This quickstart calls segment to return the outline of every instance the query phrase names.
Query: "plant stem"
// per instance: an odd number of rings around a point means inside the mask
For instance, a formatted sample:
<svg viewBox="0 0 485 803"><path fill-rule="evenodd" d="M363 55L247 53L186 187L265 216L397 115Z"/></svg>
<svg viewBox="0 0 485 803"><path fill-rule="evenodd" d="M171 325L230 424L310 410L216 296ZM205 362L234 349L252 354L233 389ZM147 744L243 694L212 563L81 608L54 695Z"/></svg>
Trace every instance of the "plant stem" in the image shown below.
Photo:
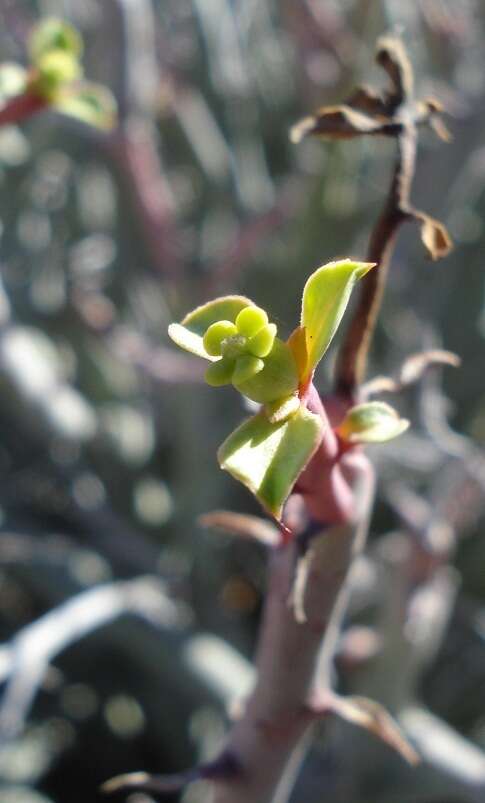
<svg viewBox="0 0 485 803"><path fill-rule="evenodd" d="M416 125L410 114L408 119L403 119L402 127L397 139L397 156L391 185L387 199L371 235L366 260L377 263L376 267L364 277L357 307L338 356L336 372L336 393L354 402L357 400L358 389L365 377L368 353L375 328L386 284L390 262L393 254L398 228L409 216L409 197L415 166L417 135Z"/></svg>
<svg viewBox="0 0 485 803"><path fill-rule="evenodd" d="M357 524L329 527L313 540L304 601L306 622L297 622L289 598L294 579L295 566L298 555L295 542L272 553L269 569L269 583L256 661L257 681L243 716L235 724L224 749L236 759L241 769L240 775L214 783L213 803L269 803L275 800L284 803L290 794L291 780L282 787L286 768L315 720L310 709L311 703L329 684L330 662L334 653L335 639L347 594L346 578L354 558L362 549L366 538L368 513L373 495L373 474L365 457L360 455L356 457L356 470L360 475L356 490L358 505Z"/></svg>
<svg viewBox="0 0 485 803"><path fill-rule="evenodd" d="M15 97L7 102L0 110L0 126L17 124L46 108L48 104L44 98L29 92L25 93Z"/></svg>

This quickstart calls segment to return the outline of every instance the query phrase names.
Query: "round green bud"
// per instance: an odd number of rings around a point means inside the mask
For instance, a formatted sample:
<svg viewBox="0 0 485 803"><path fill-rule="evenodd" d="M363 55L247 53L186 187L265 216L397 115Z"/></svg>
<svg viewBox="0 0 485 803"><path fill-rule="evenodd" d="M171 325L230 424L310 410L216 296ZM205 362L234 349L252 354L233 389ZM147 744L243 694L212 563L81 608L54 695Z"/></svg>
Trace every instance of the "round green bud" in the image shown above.
<svg viewBox="0 0 485 803"><path fill-rule="evenodd" d="M268 316L264 310L256 306L248 306L240 311L236 319L236 326L239 333L249 338L258 333L268 322Z"/></svg>
<svg viewBox="0 0 485 803"><path fill-rule="evenodd" d="M203 340L203 344L206 351L210 356L220 356L222 352L222 341L230 337L237 335L237 330L235 324L226 320L221 320L210 325L205 334Z"/></svg>
<svg viewBox="0 0 485 803"><path fill-rule="evenodd" d="M210 385L214 387L222 386L231 383L233 373L235 364L234 360L223 358L223 359L213 362L205 372L205 381Z"/></svg>
<svg viewBox="0 0 485 803"><path fill-rule="evenodd" d="M82 77L82 67L76 58L70 53L60 50L47 52L39 61L38 66L38 77L36 83L38 90L44 95L48 96L54 94L63 84L67 84L79 79Z"/></svg>
<svg viewBox="0 0 485 803"><path fill-rule="evenodd" d="M260 358L264 358L270 353L273 346L277 330L276 324L271 323L261 328L260 331L248 340L247 347L248 351L253 355Z"/></svg>
<svg viewBox="0 0 485 803"><path fill-rule="evenodd" d="M264 369L264 364L263 360L249 354L245 354L237 358L235 368L232 377L232 382L236 385L249 380Z"/></svg>

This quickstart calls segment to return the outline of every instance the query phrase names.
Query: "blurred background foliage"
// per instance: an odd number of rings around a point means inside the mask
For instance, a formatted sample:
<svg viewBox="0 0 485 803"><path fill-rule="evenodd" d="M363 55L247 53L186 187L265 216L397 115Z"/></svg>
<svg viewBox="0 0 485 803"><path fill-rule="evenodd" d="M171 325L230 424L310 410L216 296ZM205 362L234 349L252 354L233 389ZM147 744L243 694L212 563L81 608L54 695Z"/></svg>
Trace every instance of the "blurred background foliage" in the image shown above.
<svg viewBox="0 0 485 803"><path fill-rule="evenodd" d="M414 425L397 443L373 450L381 478L368 558L362 562L339 664L343 690L372 690L393 708L402 690L399 648L388 647L383 676L373 655L377 626L388 627L392 570L405 538L419 541L426 559L455 566L438 598L443 621L410 676L407 697L417 698L478 747L485 747L485 547L481 532L485 478L484 312L485 100L484 6L477 0L344 0L82 0L2 0L0 11L0 60L24 62L28 33L39 17L54 14L70 19L85 36L87 76L110 87L119 102L119 127L106 134L49 112L0 131L0 214L2 283L0 299L1 530L0 547L0 675L4 685L0 711L0 797L7 803L78 803L101 799L97 786L109 776L128 770L175 771L216 750L233 697L247 687L264 586L265 557L255 546L202 531L196 517L214 507L259 513L248 494L217 469L215 449L244 413L236 393L204 387L198 362L174 351L166 336L167 324L216 293L243 292L268 309L285 335L294 327L304 280L318 265L340 256L364 258L369 233L388 188L394 143L374 138L338 143L288 143L289 126L319 105L341 101L358 82L382 80L372 60L376 37L389 30L401 32L415 67L418 95L440 97L448 112L453 141L445 146L430 132L422 132L413 198L417 205L445 222L456 244L450 258L429 264L411 224L401 233L368 374L395 373L407 354L435 346L453 350L464 359L461 369L432 374L396 402ZM322 736L308 759L299 801L333 801L446 801L423 783L419 795L406 791L410 776L380 747L381 769L369 778L338 729ZM207 799L197 784L180 797L187 803ZM331 356L317 380L323 392L330 387ZM474 798L450 785L448 803ZM357 780L343 792L334 777L351 774ZM41 618L57 609L58 619Z"/></svg>

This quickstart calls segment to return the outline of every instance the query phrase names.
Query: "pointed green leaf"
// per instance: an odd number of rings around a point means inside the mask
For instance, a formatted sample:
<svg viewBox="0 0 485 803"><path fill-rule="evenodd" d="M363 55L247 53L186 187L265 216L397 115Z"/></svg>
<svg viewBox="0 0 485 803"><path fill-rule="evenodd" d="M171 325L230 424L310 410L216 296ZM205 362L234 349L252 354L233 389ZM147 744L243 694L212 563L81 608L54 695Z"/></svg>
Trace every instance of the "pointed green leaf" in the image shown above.
<svg viewBox="0 0 485 803"><path fill-rule="evenodd" d="M326 351L336 331L347 306L352 289L357 280L361 278L373 267L373 263L355 262L348 259L329 263L321 267L310 276L305 285L303 293L302 305L301 326L305 328L307 355L306 378L312 372Z"/></svg>
<svg viewBox="0 0 485 803"><path fill-rule="evenodd" d="M321 442L323 427L322 419L300 406L298 410L289 420L277 423L270 423L264 413L260 413L245 422L228 437L218 451L218 457L221 468L226 470L245 485L257 498L266 510L278 519L281 517L282 509L298 477L303 470Z"/></svg>
<svg viewBox="0 0 485 803"><path fill-rule="evenodd" d="M218 298L198 307L187 315L180 324L170 324L168 331L169 335L174 342L183 349L209 360L219 359L208 354L203 343L203 337L207 329L214 323L224 320L234 323L240 311L246 307L253 306L253 302L246 297L233 295Z"/></svg>
<svg viewBox="0 0 485 803"><path fill-rule="evenodd" d="M337 431L340 437L347 442L352 444L363 443L381 443L394 439L408 429L409 421L400 417L396 410L386 403L377 401L357 405L349 410Z"/></svg>
<svg viewBox="0 0 485 803"><path fill-rule="evenodd" d="M56 93L52 100L52 104L56 110L64 114L75 118L87 124L108 131L116 125L116 102L111 92L103 86L86 82L82 82L78 87Z"/></svg>

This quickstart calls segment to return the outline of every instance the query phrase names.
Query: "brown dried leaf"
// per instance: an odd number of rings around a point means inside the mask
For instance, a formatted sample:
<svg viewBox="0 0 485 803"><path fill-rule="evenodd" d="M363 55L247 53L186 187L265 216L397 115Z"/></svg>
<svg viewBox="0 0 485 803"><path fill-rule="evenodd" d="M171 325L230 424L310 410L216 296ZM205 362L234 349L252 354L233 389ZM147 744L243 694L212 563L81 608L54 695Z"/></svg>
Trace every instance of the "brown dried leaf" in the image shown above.
<svg viewBox="0 0 485 803"><path fill-rule="evenodd" d="M400 384L394 378L381 375L383 376L377 376L363 384L360 389L360 397L365 400L372 396L374 396L384 392L394 393L399 391L402 389Z"/></svg>
<svg viewBox="0 0 485 803"><path fill-rule="evenodd" d="M434 116L430 118L430 125L433 130L438 137L444 142L449 143L453 141L453 136L442 119L438 117Z"/></svg>
<svg viewBox="0 0 485 803"><path fill-rule="evenodd" d="M439 221L420 211L413 211L413 215L415 219L421 222L421 238L422 242L425 247L429 257L434 261L448 255L453 246L452 241L445 226Z"/></svg>
<svg viewBox="0 0 485 803"><path fill-rule="evenodd" d="M281 537L280 530L274 525L267 521L256 516L245 514L239 514L229 511L217 510L199 516L198 523L205 528L211 528L234 535L255 540L268 547L276 547L281 541Z"/></svg>
<svg viewBox="0 0 485 803"><path fill-rule="evenodd" d="M389 117L389 111L388 105L380 92L367 85L362 85L357 87L350 97L345 102L345 106L364 112L374 117Z"/></svg>
<svg viewBox="0 0 485 803"><path fill-rule="evenodd" d="M395 133L398 129L398 125L386 118L382 120L375 120L369 115L345 105L321 107L314 115L305 118L293 126L290 131L290 138L293 143L298 143L304 137L309 135L334 139L348 139L363 135L390 134Z"/></svg>
<svg viewBox="0 0 485 803"><path fill-rule="evenodd" d="M152 775L143 771L123 774L110 779L101 785L101 791L109 794L125 789L135 789L151 791L162 795L173 792L179 792L192 783L199 780L231 779L239 775L240 769L234 756L228 751L223 751L215 760L195 767L181 773L166 775Z"/></svg>
<svg viewBox="0 0 485 803"><path fill-rule="evenodd" d="M438 137L443 141L447 143L451 142L453 138L451 133L440 116L444 110L443 104L438 99L431 97L417 102L415 105L415 120L417 124L425 124L429 125Z"/></svg>
<svg viewBox="0 0 485 803"><path fill-rule="evenodd" d="M431 350L410 355L404 362L397 378L378 376L361 386L361 396L365 399L383 392L396 393L421 379L428 369L437 365L448 365L454 367L459 367L461 363L459 356L450 351L442 350Z"/></svg>
<svg viewBox="0 0 485 803"><path fill-rule="evenodd" d="M400 371L399 380L401 387L409 385L419 380L430 367L437 365L448 365L454 367L459 367L461 363L460 357L451 351L441 350L430 350L425 352L414 354L408 357L403 364Z"/></svg>
<svg viewBox="0 0 485 803"><path fill-rule="evenodd" d="M399 38L392 35L386 35L379 38L376 49L376 61L387 73L393 85L393 93L396 103L399 103L406 99L410 99L414 90L414 82L412 66L404 46L402 42Z"/></svg>
<svg viewBox="0 0 485 803"><path fill-rule="evenodd" d="M412 765L418 764L420 760L419 756L404 735L397 723L381 704L364 697L355 696L344 698L332 693L325 702L325 711L334 713L347 721L355 724L368 730L398 752L404 759Z"/></svg>
<svg viewBox="0 0 485 803"><path fill-rule="evenodd" d="M187 785L200 777L196 770L185 773L164 776L152 775L143 771L123 774L112 778L102 784L101 789L102 793L111 794L123 790L134 789L150 791L156 792L162 794L182 791Z"/></svg>
<svg viewBox="0 0 485 803"><path fill-rule="evenodd" d="M427 108L430 113L444 113L445 108L442 102L438 99L434 97L427 97L423 102Z"/></svg>

